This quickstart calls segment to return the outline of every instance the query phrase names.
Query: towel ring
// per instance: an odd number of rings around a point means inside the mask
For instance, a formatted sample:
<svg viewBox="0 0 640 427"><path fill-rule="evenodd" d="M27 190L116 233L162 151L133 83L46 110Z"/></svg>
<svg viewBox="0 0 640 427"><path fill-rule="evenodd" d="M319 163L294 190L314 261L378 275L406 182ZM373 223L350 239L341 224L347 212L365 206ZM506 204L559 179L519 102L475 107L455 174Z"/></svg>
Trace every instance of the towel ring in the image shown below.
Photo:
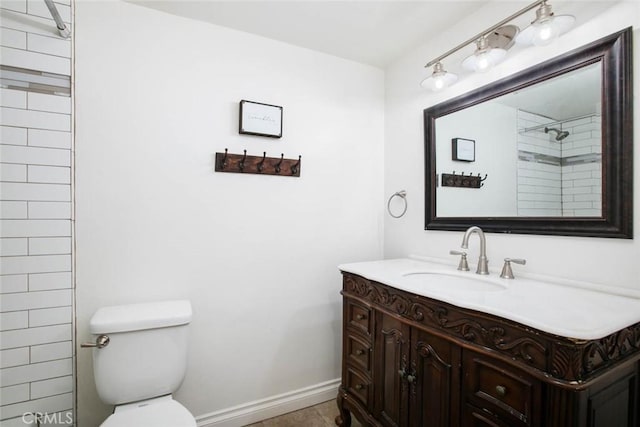
<svg viewBox="0 0 640 427"><path fill-rule="evenodd" d="M397 192L390 196L389 200L388 198L387 208L389 215L393 217L394 218L399 218L403 216L406 212L407 210L406 190L402 190ZM390 205L394 197L401 197L404 202L404 207L402 211L399 215L394 215L391 211Z"/></svg>

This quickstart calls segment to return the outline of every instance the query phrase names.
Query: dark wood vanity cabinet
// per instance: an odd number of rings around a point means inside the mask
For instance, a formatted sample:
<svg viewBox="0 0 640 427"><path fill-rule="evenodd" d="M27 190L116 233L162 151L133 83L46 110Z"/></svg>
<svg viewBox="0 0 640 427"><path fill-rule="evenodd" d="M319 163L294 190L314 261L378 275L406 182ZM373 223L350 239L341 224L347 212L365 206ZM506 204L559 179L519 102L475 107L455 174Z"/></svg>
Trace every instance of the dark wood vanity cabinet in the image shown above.
<svg viewBox="0 0 640 427"><path fill-rule="evenodd" d="M550 334L498 317L458 307L390 287L350 273L343 273L343 343L342 382L337 399L340 415L335 419L338 426L350 427L352 413L364 426L407 427L455 426L542 427L639 427L640 420L640 323L595 341L575 340Z"/></svg>

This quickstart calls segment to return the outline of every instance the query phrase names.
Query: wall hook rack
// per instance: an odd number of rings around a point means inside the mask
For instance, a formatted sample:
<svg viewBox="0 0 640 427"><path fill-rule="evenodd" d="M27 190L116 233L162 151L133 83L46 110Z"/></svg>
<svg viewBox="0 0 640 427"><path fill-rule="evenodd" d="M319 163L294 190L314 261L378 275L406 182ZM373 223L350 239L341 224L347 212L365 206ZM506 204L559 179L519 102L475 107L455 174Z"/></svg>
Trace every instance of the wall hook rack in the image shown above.
<svg viewBox="0 0 640 427"><path fill-rule="evenodd" d="M442 173L442 187L452 187L475 188L481 188L484 184L483 182L487 179L488 175L486 173L483 178L479 172L475 177L473 174L465 175L465 172L463 172L459 175L455 171L451 174Z"/></svg>
<svg viewBox="0 0 640 427"><path fill-rule="evenodd" d="M230 153L226 147L224 153L220 152L216 152L215 159L215 172L243 173L300 177L301 167L301 155L296 159L284 158L284 153L279 157L267 157L265 152L260 156L247 155L247 150L243 150L243 154L236 154Z"/></svg>

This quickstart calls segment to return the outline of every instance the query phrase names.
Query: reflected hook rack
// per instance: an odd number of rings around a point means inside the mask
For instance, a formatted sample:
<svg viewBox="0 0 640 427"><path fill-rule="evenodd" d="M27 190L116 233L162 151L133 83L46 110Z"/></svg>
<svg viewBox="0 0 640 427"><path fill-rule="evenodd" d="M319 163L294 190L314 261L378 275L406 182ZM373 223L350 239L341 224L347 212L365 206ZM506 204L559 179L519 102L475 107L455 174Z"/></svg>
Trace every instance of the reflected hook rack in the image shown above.
<svg viewBox="0 0 640 427"><path fill-rule="evenodd" d="M284 158L284 153L279 157L267 157L265 152L260 156L247 155L247 150L243 150L243 154L231 154L226 147L224 153L220 152L216 152L215 157L215 172L222 172L268 175L276 175L294 177L300 177L301 167L301 155L296 159L292 159Z"/></svg>
<svg viewBox="0 0 640 427"><path fill-rule="evenodd" d="M463 172L459 176L455 171L451 174L442 173L442 187L451 187L474 188L480 188L484 186L484 182L488 176L486 173L483 178L479 172L476 177L471 174L467 175Z"/></svg>

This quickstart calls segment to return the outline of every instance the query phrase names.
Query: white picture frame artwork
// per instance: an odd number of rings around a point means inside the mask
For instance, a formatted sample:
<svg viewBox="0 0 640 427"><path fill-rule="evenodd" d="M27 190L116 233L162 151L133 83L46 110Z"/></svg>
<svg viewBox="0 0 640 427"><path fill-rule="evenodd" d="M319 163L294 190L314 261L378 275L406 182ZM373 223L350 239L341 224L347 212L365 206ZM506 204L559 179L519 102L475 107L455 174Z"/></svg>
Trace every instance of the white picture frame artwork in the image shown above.
<svg viewBox="0 0 640 427"><path fill-rule="evenodd" d="M282 138L283 107L274 105L244 100L240 100L240 107L239 133L253 135L270 137L275 138Z"/></svg>

